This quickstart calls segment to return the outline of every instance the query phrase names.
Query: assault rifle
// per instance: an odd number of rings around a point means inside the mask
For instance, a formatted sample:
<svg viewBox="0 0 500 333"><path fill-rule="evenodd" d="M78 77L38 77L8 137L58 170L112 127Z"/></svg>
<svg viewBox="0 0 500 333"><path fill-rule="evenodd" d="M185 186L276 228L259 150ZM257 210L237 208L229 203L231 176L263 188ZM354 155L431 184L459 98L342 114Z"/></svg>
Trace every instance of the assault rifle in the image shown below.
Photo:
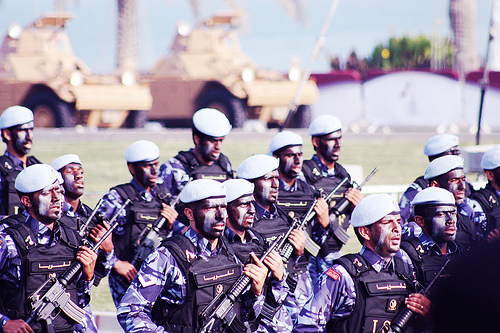
<svg viewBox="0 0 500 333"><path fill-rule="evenodd" d="M379 329L378 329L376 333L402 333L406 331L411 320L415 317L415 313L411 310L404 306L396 315L390 324L386 323ZM422 295L427 296L431 288L440 276L452 258L448 258L433 279L429 284L421 293Z"/></svg>
<svg viewBox="0 0 500 333"><path fill-rule="evenodd" d="M242 274L226 293L219 293L203 310L200 314L200 319L202 324L199 333L218 333L223 332L227 329L234 333L246 332L246 328L237 318L237 314L234 308L236 302L250 285L252 280L249 276ZM282 248L290 233L294 229L290 228L286 233L277 237L265 253L261 256L260 261L264 261L271 251L275 248L280 253L279 249Z"/></svg>
<svg viewBox="0 0 500 333"><path fill-rule="evenodd" d="M340 227L339 218L340 216L347 213L351 206L351 202L346 198L344 197L336 203L332 209L332 213L336 216L330 223L330 228L338 239L344 244L346 243L349 238L349 236L341 226ZM369 175L364 179L362 183L358 185L354 182L353 183L357 189L361 190L364 185L369 181L374 174L379 170L376 166Z"/></svg>
<svg viewBox="0 0 500 333"><path fill-rule="evenodd" d="M37 322L44 322L47 327L47 331L50 333L54 332L52 321L62 311L70 318L79 324L84 320L85 311L73 302L70 297L66 292L67 287L79 277L83 269L82 262L75 260L66 271L65 271L57 278L52 276L42 284L29 298L32 304L32 309L25 320L26 323L31 326ZM115 221L119 215L123 210L132 200L128 199L112 218L109 222L110 227L97 243L92 247L92 251L97 252L102 243L114 230L119 225ZM51 282L54 284L42 295L38 294Z"/></svg>
<svg viewBox="0 0 500 333"><path fill-rule="evenodd" d="M102 197L98 202L88 218L85 224L82 225L78 231L79 235L82 237L87 237L88 235L88 227L96 215L103 202L103 201Z"/></svg>
<svg viewBox="0 0 500 333"><path fill-rule="evenodd" d="M227 328L234 333L244 332L245 328L239 320L235 320L237 315L234 309L235 303L251 283L251 278L243 274L231 287L227 293L221 293L214 298L205 308L200 314L201 324L200 333L217 333L224 332ZM301 220L295 218L292 224L284 234L278 236L260 259L262 262L274 248L280 254L284 262L287 262L293 253L293 247L288 240L290 233L295 229L302 229L315 217L316 213L313 209L318 199L316 198L310 207L308 211ZM347 181L347 177L324 199L330 200L338 189Z"/></svg>

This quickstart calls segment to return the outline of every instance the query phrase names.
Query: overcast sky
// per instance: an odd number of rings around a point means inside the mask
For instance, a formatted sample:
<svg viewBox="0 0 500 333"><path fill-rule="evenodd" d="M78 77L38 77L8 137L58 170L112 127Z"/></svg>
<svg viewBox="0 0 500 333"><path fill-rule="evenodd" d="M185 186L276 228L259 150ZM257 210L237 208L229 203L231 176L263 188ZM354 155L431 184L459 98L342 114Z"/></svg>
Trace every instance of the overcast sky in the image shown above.
<svg viewBox="0 0 500 333"><path fill-rule="evenodd" d="M367 57L376 45L387 41L389 37L416 36L420 34L446 36L450 35L448 12L449 0L340 0L327 35L325 46L314 66L314 72L325 72L329 70L327 58L328 53L337 55L343 60L355 49L359 57ZM287 15L277 0L239 0L246 13L246 22L239 34L243 50L261 67L285 70L289 67L291 56L298 56L302 67L307 65L317 36L323 26L331 1L305 0L307 22L303 25ZM68 9L75 13L75 17L69 24L67 29L75 54L80 58L95 72L110 72L114 69L116 30L116 0L74 0L69 2ZM194 24L194 18L187 0L138 0L139 68L145 70L151 68L163 53L167 52L175 32L177 22L182 20ZM55 1L51 0L2 0L0 6L0 32L5 33L10 22L16 22L22 25L28 24L45 12L53 10ZM491 5L491 0L477 0L477 38L479 52L482 57L485 52ZM218 10L226 9L220 1L200 0L204 18Z"/></svg>

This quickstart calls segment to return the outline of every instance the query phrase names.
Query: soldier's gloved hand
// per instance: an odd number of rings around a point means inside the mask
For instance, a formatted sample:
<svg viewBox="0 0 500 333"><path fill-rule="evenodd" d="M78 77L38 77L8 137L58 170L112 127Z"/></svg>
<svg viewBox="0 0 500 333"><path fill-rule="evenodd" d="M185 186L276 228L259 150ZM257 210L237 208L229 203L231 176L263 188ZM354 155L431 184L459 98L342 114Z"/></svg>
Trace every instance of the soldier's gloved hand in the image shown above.
<svg viewBox="0 0 500 333"><path fill-rule="evenodd" d="M318 221L321 225L323 228L327 228L329 225L329 208L327 203L325 199L323 198L318 198L317 202L314 208L315 213L316 211Z"/></svg>
<svg viewBox="0 0 500 333"><path fill-rule="evenodd" d="M269 254L264 260L264 264L273 272L273 276L280 281L283 277L283 261L280 254L276 251L272 250Z"/></svg>
<svg viewBox="0 0 500 333"><path fill-rule="evenodd" d="M165 226L166 230L171 230L174 222L178 216L176 209L164 203L162 203L162 206L161 215L166 218L166 222L164 226Z"/></svg>
<svg viewBox="0 0 500 333"><path fill-rule="evenodd" d="M109 228L109 226L106 222L102 221L104 225L99 224L90 231L89 235L91 239L95 244L99 241ZM99 248L105 252L110 253L113 249L114 248L111 235L110 237L109 235L102 243Z"/></svg>
<svg viewBox="0 0 500 333"><path fill-rule="evenodd" d="M348 200L355 206L362 200L364 196L363 195L359 189L353 188L351 188L347 190L345 194L346 199Z"/></svg>
<svg viewBox="0 0 500 333"><path fill-rule="evenodd" d="M428 298L423 295L418 293L413 293L415 294L411 294L405 299L405 303L408 308L409 309L418 314L425 317L429 314L431 306L431 302Z"/></svg>
<svg viewBox="0 0 500 333"><path fill-rule="evenodd" d="M33 329L23 320L21 319L11 319L6 322L2 329L2 332L7 333L14 333L25 332L34 333Z"/></svg>
<svg viewBox="0 0 500 333"><path fill-rule="evenodd" d="M134 279L137 274L137 269L131 264L127 261L123 261L119 260L115 263L114 268L114 270L120 275L127 279L128 282L132 282L133 278Z"/></svg>
<svg viewBox="0 0 500 333"><path fill-rule="evenodd" d="M97 258L97 254L89 248L85 246L80 246L80 251L76 254L76 259L82 263L83 267L83 272L82 274L84 279L88 281L91 281L94 275L94 269L96 262Z"/></svg>
<svg viewBox="0 0 500 333"><path fill-rule="evenodd" d="M250 254L255 264L249 264L245 265L243 269L243 273L252 279L251 289L254 294L258 296L262 293L265 281L268 271L267 267L259 260L256 255L252 252Z"/></svg>
<svg viewBox="0 0 500 333"><path fill-rule="evenodd" d="M294 254L298 256L303 254L305 246L306 238L305 232L303 230L295 229L293 229L288 238L290 242L290 243L294 248Z"/></svg>

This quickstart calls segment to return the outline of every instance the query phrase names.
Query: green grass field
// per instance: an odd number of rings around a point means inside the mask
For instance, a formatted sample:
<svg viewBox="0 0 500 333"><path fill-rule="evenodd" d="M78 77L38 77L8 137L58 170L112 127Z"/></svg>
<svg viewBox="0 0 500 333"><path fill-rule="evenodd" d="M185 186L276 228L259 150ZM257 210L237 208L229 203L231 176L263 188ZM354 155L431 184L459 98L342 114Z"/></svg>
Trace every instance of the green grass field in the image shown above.
<svg viewBox="0 0 500 333"><path fill-rule="evenodd" d="M86 179L86 194L82 200L92 208L101 196L112 186L130 181L130 176L123 155L124 151L132 141L75 142L59 141L36 141L32 153L45 163L50 163L59 156L70 153L78 154L81 159L85 169ZM340 163L362 165L365 177L375 166L379 167L379 172L370 180L370 185L397 184L409 184L424 171L427 165L427 160L421 151L426 140L398 140L384 139L360 141L356 140L350 141L348 137L344 139ZM258 153L266 153L269 141L258 139L241 142L234 142L229 135L224 143L223 152L229 157L235 169L248 156ZM99 287L93 289L92 308L99 311L114 311L115 307L111 299L107 279L103 279ZM178 141L172 142L155 142L159 145L161 154L160 163L175 155L180 150L184 150L192 146L192 141ZM344 249L345 253L358 251L360 246L352 232L352 237ZM304 157L309 159L313 152L309 141L304 140Z"/></svg>

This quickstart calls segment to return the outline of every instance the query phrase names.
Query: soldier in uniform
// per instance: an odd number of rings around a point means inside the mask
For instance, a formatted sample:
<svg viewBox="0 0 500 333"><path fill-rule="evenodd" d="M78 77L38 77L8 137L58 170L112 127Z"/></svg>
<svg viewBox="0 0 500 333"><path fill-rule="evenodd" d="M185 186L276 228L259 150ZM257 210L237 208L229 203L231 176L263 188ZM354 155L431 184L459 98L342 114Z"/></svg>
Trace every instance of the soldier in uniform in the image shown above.
<svg viewBox="0 0 500 333"><path fill-rule="evenodd" d="M262 291L268 270L255 254L250 254L255 264L248 264L243 267L223 235L226 223L226 191L224 185L219 182L208 179L200 179L187 184L179 199L186 204L185 213L191 225L183 235L175 235L168 239L147 258L122 300L117 311L118 320L125 332L196 332L200 329L198 316L217 294L227 291L243 272L252 279L251 287L236 304L236 316L232 332L245 331L245 326L241 321L242 316L253 311L257 317L264 300Z"/></svg>
<svg viewBox="0 0 500 333"><path fill-rule="evenodd" d="M160 178L163 179L163 183L173 196L177 196L185 185L191 179L213 179L222 182L235 176L228 158L221 151L223 142L225 137L230 131L232 127L225 115L218 110L205 108L198 111L193 115L192 137L195 146L187 151L180 151L177 156L171 158L160 167Z"/></svg>
<svg viewBox="0 0 500 333"><path fill-rule="evenodd" d="M498 229L500 225L500 145L497 145L484 153L481 162L481 166L483 169L488 180L486 186L472 194L471 199L468 204L472 213L468 215L473 221L479 234L485 238L492 232L498 234Z"/></svg>
<svg viewBox="0 0 500 333"><path fill-rule="evenodd" d="M419 192L415 197L411 203L415 218L415 222L421 227L422 233L417 237L403 240L401 244L401 249L405 251L412 260L417 276L417 280L421 283L423 287L427 287L441 268L447 263L448 259L452 260L458 257L461 253L460 249L455 242L456 236L457 211L453 194L444 189L436 187L428 187ZM443 283L440 278L446 275L442 273L440 277L432 287L429 295L432 300L432 290L439 288L439 284Z"/></svg>
<svg viewBox="0 0 500 333"><path fill-rule="evenodd" d="M460 156L452 155L447 155L436 159L429 163L424 174L424 178L428 181L430 186L443 188L453 194L458 212L457 219L457 231L456 242L465 253L469 252L471 248L477 244L479 240L474 224L468 216L467 212L470 206L467 203L470 199L466 197L466 179L463 167L463 160Z"/></svg>
<svg viewBox="0 0 500 333"><path fill-rule="evenodd" d="M94 273L94 267L97 256L89 247L80 246L81 240L75 231L58 222L61 215L62 199L62 188L58 179L59 175L51 166L43 164L37 164L28 167L20 172L15 181L15 187L26 210L24 214L10 216L2 221L4 230L0 232L0 326L3 332L42 332L42 323L36 323L32 328L23 320L31 311L31 301L27 298L51 277L59 275L66 270L75 258L83 264L83 271L78 280L69 284L66 290L73 302L80 307L84 308L90 301L90 289ZM77 325L61 311L52 322L54 332L85 332L85 328ZM41 296L48 290L50 284L41 290Z"/></svg>
<svg viewBox="0 0 500 333"><path fill-rule="evenodd" d="M348 177L348 182L338 190L338 194L330 204L330 222L324 227L313 230L313 238L322 247L316 258L311 258L309 270L313 281L317 281L320 275L326 271L335 259L342 255L341 248L348 240L347 229L349 225L350 213L363 196L359 190L351 186L351 179L349 174L338 162L340 155L342 135L342 123L337 117L330 115L321 115L313 120L308 130L308 134L312 136L312 142L315 152L312 158L303 162L302 170L307 182L317 189L322 189L327 193L331 192L344 178ZM347 212L343 212L338 218L334 213L334 206L343 196L351 203Z"/></svg>
<svg viewBox="0 0 500 333"><path fill-rule="evenodd" d="M33 112L27 108L20 106L13 106L6 109L0 116L0 129L2 133L2 139L6 144L6 151L0 158L0 216L21 213L23 206L14 187L14 181L19 172L28 166L35 164L42 163L33 156L28 156L32 146L34 123Z"/></svg>
<svg viewBox="0 0 500 333"><path fill-rule="evenodd" d="M413 217L411 215L410 203L418 192L428 187L429 185L428 181L422 175L413 182L403 194L400 200L399 205L401 209L401 216L403 224L403 238L417 237L421 231L420 227L413 221ZM431 162L437 158L448 155L455 155L460 156L461 152L459 146L459 140L458 136L450 134L441 134L432 137L424 144L424 153ZM472 184L466 183L466 197L469 197L473 190Z"/></svg>
<svg viewBox="0 0 500 333"><path fill-rule="evenodd" d="M402 256L399 251L401 238L399 207L393 198L386 194L373 194L361 200L352 212L351 223L359 240L363 246L359 254L348 254L339 259L329 268L315 287L314 292L300 313L294 332L322 332L326 330L330 332L369 333L375 332L385 323L392 320L400 308L405 305L420 316L426 316L429 312L431 304L425 296L414 292L413 273L410 258Z"/></svg>
<svg viewBox="0 0 500 333"><path fill-rule="evenodd" d="M278 208L276 204L278 197L279 183L278 160L271 156L258 154L248 158L238 167L237 172L238 176L249 181L255 185L254 194L256 211L254 224L253 228L258 232L263 235L269 245L280 235L285 233L290 227L292 220L285 212ZM304 249L306 238L304 230L294 229L289 236L289 240L294 249L293 254L285 265L288 273L287 284L289 287L289 294L284 305L288 310L293 320L295 320L301 307L305 302L309 294L310 284L310 278L306 267L300 263L300 258L304 253Z"/></svg>
<svg viewBox="0 0 500 333"><path fill-rule="evenodd" d="M227 210L228 216L226 223L225 236L241 262L245 263L249 260L251 251L260 258L267 249L267 245L262 235L251 228L253 226L255 214L254 198L253 194L254 188L253 184L243 179L231 179L224 182L226 189ZM288 293L288 287L285 282L285 275L282 258L277 251L273 249L263 263L270 268L272 275L267 279L264 289L266 300L264 304L265 311L261 311L261 317L254 319L250 319L252 331L267 332L290 332L292 328L292 324L290 316L287 310L281 306L285 299Z"/></svg>
<svg viewBox="0 0 500 333"><path fill-rule="evenodd" d="M159 147L151 141L140 140L131 144L125 151L125 159L132 177L131 182L113 187L103 198L103 203L99 211L108 219L112 218L128 198L132 201L117 218L119 225L113 232L113 240L115 256L111 263L113 268L109 276L109 283L112 296L116 306L137 273L138 268L131 264L142 232L159 218L160 214L167 219L159 236L164 239L170 235L173 224L178 215L175 209L166 204L169 194L164 186L157 184L158 175Z"/></svg>
<svg viewBox="0 0 500 333"><path fill-rule="evenodd" d="M81 201L81 197L84 193L85 181L84 170L79 156L75 154L68 154L56 158L50 165L61 174L63 180L64 198L62 213L59 222L69 227L78 232L86 223L92 212L92 209ZM112 237L108 237L103 242L100 247L94 271L95 275L94 284L96 287L99 283L101 278L107 276L111 270L111 263L113 259L113 248ZM93 238L99 240L108 228L107 224L103 220L103 225L95 223L95 219L92 220L87 227L88 234L91 234ZM87 332L98 332L89 304L85 308L86 314Z"/></svg>

